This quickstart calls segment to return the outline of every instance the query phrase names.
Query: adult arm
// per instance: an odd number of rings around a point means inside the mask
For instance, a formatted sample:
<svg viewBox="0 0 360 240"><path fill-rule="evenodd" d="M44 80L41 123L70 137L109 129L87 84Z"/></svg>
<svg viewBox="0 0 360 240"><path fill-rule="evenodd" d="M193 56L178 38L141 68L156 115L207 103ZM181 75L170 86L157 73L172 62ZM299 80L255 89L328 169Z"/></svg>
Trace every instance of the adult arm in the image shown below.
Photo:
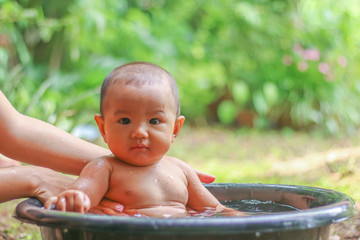
<svg viewBox="0 0 360 240"><path fill-rule="evenodd" d="M23 162L35 165L46 167L69 174L79 175L84 166L92 160L110 154L109 150L80 139L48 123L27 116L17 112L0 90L0 153L10 158ZM214 176L198 171L196 172L201 181L205 183L210 183L216 180Z"/></svg>
<svg viewBox="0 0 360 240"><path fill-rule="evenodd" d="M0 170L0 203L8 201L19 198L30 197L36 197L43 202L51 196L56 195L65 190L75 180L70 177L54 171L50 169L41 167L33 166L22 166L20 167L4 168Z"/></svg>
<svg viewBox="0 0 360 240"><path fill-rule="evenodd" d="M26 163L46 167L66 173L78 175L86 164L90 161L99 157L110 154L109 150L85 141L78 138L52 125L34 118L29 117L22 114L18 113L8 101L0 90L0 152L6 156Z"/></svg>

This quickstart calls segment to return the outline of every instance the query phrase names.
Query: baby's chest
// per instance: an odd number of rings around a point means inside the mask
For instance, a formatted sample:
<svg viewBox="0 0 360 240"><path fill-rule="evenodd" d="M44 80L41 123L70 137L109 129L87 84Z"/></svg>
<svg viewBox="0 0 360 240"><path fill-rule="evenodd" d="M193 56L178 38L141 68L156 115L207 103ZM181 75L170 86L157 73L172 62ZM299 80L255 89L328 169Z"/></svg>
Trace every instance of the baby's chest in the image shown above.
<svg viewBox="0 0 360 240"><path fill-rule="evenodd" d="M110 182L110 186L107 197L120 202L125 205L130 204L130 205L136 203L140 205L148 205L159 204L169 202L179 202L185 205L188 197L187 186L185 177L182 172L158 169L153 169L150 171L139 171L117 172L112 174Z"/></svg>

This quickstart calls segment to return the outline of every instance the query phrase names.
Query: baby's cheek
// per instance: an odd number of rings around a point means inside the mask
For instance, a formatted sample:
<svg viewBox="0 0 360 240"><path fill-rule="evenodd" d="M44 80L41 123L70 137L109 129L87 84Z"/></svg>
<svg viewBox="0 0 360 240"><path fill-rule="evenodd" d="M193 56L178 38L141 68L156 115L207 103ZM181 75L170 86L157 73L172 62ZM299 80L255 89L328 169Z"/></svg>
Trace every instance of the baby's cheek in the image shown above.
<svg viewBox="0 0 360 240"><path fill-rule="evenodd" d="M171 144L173 140L173 135L168 133L162 133L157 136L157 142L161 142L161 146L162 145L165 147L170 148Z"/></svg>
<svg viewBox="0 0 360 240"><path fill-rule="evenodd" d="M167 139L166 137L166 141L163 141L163 145L162 143L164 150L165 154L170 148L172 143L173 143L173 139L170 135Z"/></svg>

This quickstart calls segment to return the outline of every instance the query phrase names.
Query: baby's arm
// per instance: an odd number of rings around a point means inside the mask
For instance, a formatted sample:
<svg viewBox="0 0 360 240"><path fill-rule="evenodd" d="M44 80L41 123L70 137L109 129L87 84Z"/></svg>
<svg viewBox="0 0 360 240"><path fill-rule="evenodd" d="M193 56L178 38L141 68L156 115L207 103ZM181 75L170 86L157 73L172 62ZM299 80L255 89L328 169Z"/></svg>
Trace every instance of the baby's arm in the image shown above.
<svg viewBox="0 0 360 240"><path fill-rule="evenodd" d="M188 207L197 212L204 212L208 209L210 214L217 213L221 213L225 216L248 216L244 212L238 211L227 207L221 204L202 184L191 167L190 168L187 164L183 164L183 168L187 178L188 182L188 198L187 207Z"/></svg>
<svg viewBox="0 0 360 240"><path fill-rule="evenodd" d="M111 172L111 166L106 158L100 158L90 162L90 163L85 166L78 179L70 186L69 190L63 192L57 196L48 199L45 204L45 208L50 209L52 204L55 204L57 210L65 211L86 212L91 208L97 206L106 193L108 189L109 185L109 180Z"/></svg>

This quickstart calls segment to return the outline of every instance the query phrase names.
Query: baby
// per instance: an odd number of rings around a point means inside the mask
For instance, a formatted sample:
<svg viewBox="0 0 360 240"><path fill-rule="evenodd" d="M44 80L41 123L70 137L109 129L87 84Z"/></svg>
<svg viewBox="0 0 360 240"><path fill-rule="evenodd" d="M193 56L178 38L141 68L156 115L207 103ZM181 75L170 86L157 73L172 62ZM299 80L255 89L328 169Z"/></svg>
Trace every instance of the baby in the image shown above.
<svg viewBox="0 0 360 240"><path fill-rule="evenodd" d="M70 188L57 196L47 200L45 207L49 209L52 204L56 204L56 209L66 211L86 212L93 207L98 205L103 197L124 205L123 215L136 216L167 217L181 217L190 215L189 208L199 213L211 209L215 212L225 212L229 215L244 215L243 213L225 207L202 185L193 168L178 159L165 155L179 133L185 119L180 113L180 106L177 85L175 80L170 73L157 65L145 62L133 62L114 69L105 79L101 87L100 115L96 115L95 119L104 140L107 144L113 155L99 158L91 162L84 168L79 177Z"/></svg>

